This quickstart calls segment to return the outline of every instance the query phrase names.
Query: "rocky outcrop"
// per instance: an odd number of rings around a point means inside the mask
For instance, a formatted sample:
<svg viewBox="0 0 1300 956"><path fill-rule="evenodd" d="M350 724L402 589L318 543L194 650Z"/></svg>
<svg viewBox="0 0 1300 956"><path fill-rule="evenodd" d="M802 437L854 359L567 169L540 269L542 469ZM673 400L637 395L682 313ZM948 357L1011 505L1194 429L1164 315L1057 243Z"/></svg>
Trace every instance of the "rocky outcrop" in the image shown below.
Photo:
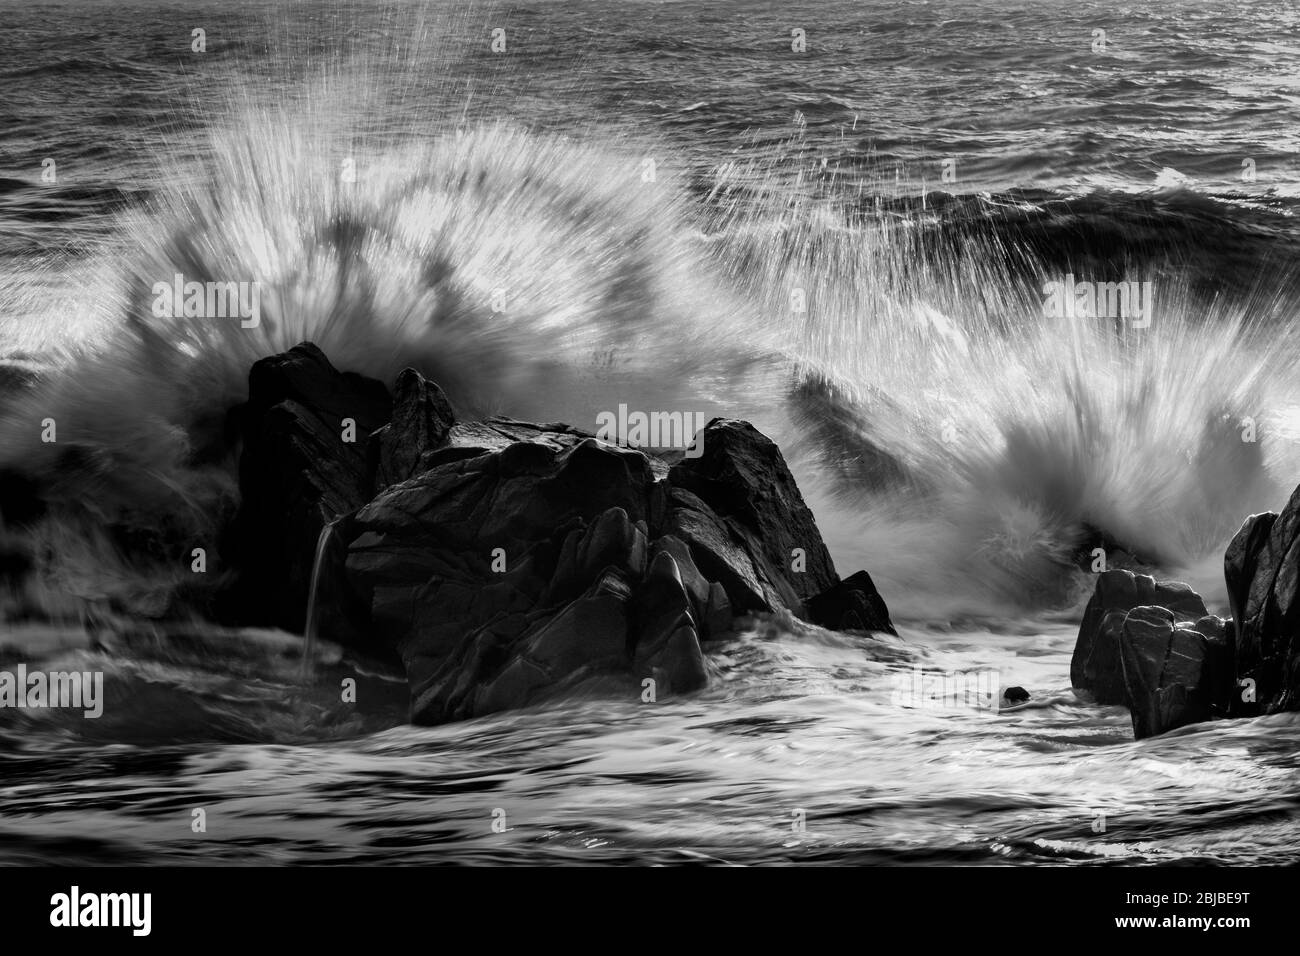
<svg viewBox="0 0 1300 956"><path fill-rule="evenodd" d="M1120 630L1119 651L1126 696L1136 739L1158 735L1182 726L1226 716L1230 681L1228 644L1224 636L1223 620L1209 615L1194 625L1178 621L1173 611L1163 607L1144 606L1126 612Z"/></svg>
<svg viewBox="0 0 1300 956"><path fill-rule="evenodd" d="M788 609L805 614L804 600L841 585L810 514L774 445L746 423L718 420L704 428L702 458L670 469L639 451L609 445L577 432L503 421L449 429L445 447L425 456L426 472L382 492L351 521L347 580L370 610L370 628L400 651L415 695L413 719L423 722L456 719L521 705L598 672L625 672L639 681L653 680L656 695L704 687L708 673L700 643L726 634L736 613ZM873 588L873 615L859 626L889 618ZM780 563L801 545L808 559Z"/></svg>
<svg viewBox="0 0 1300 956"><path fill-rule="evenodd" d="M713 519L715 529L720 524L729 543L743 551L753 569L762 609L786 607L802 615L806 600L834 586L839 581L829 553L778 447L747 422L716 420L705 428L700 441L700 455L675 465L669 474L677 510L693 512L692 521Z"/></svg>
<svg viewBox="0 0 1300 956"><path fill-rule="evenodd" d="M416 719L452 719L501 708L506 686L515 688L514 707L526 703L535 687L554 686L560 676L555 669L573 663L577 650L556 653L554 648L581 637L586 627L601 623L587 663L596 666L608 658L606 640L617 630L621 655L629 649L626 603L645 574L649 540L649 492L654 480L646 455L561 433L552 441L543 440L514 441L468 458L451 458L409 481L386 489L354 517L347 560L347 582L369 610L370 630L400 652L417 701ZM493 683L508 671L507 683L493 690Z"/></svg>
<svg viewBox="0 0 1300 956"><path fill-rule="evenodd" d="M371 456L374 473L372 488L377 491L409 479L424 469L424 458L444 444L455 422L454 411L440 388L412 369L405 369L397 378L394 389L392 421L375 431L371 438Z"/></svg>
<svg viewBox="0 0 1300 956"><path fill-rule="evenodd" d="M1165 582L1124 570L1110 570L1101 574L1084 613L1071 665L1072 683L1078 696L1098 703L1127 706L1131 713L1135 738L1154 736L1186 725L1228 716L1232 682L1231 623L1207 613L1203 599L1183 583Z"/></svg>
<svg viewBox="0 0 1300 956"><path fill-rule="evenodd" d="M392 418L392 401L383 383L351 373L337 371L317 347L306 342L287 352L257 362L250 372L248 401L236 413L243 445L240 461L241 506L221 543L224 562L238 569L237 583L217 603L220 616L231 623L275 626L302 632L317 543L324 525L357 509L371 497L372 481L367 451L369 437Z"/></svg>
<svg viewBox="0 0 1300 956"><path fill-rule="evenodd" d="M1300 488L1296 489L1281 514L1263 513L1247 519L1225 552L1225 576L1236 622L1233 637L1235 680L1232 701L1232 715L1243 716L1300 709L1300 518Z"/></svg>
<svg viewBox="0 0 1300 956"><path fill-rule="evenodd" d="M1125 571L1108 571L1100 576L1081 625L1071 668L1072 683L1081 696L1103 703L1127 705L1133 713L1135 736L1155 735L1185 724L1222 717L1244 717L1300 709L1300 491L1299 487L1281 512L1249 516L1224 552L1224 575L1232 617L1226 621L1206 614L1203 601L1184 585L1163 583Z"/></svg>
<svg viewBox="0 0 1300 956"><path fill-rule="evenodd" d="M1208 612L1201 598L1186 585L1176 582L1158 582L1150 576L1114 568L1098 575L1094 592L1085 609L1071 663L1071 682L1076 694L1102 704L1127 704L1128 696L1121 665L1120 642L1126 613L1138 607L1156 606L1168 609L1176 621L1193 622L1206 616Z"/></svg>
<svg viewBox="0 0 1300 956"><path fill-rule="evenodd" d="M827 629L847 631L880 631L896 635L896 631L889 617L887 606L877 591L870 575L862 569L807 601L807 619Z"/></svg>
<svg viewBox="0 0 1300 956"><path fill-rule="evenodd" d="M1274 524L1277 518L1275 513L1270 512L1249 516L1226 548L1224 560L1225 579L1232 616L1235 622L1244 620L1251 585L1262 551L1267 544Z"/></svg>
<svg viewBox="0 0 1300 956"><path fill-rule="evenodd" d="M244 607L273 610L282 627L301 622L318 534L326 522L334 522L333 544L323 552L331 639L389 647L401 660L412 690L412 720L430 724L523 706L596 675L611 675L652 696L693 691L708 681L707 643L728 634L737 615L786 610L830 628L893 631L887 608L865 571L840 582L823 540L778 447L748 423L715 418L696 436L700 455L677 462L607 443L565 425L524 423L505 419L460 424L438 387L410 369L398 376L392 401L379 383L337 373L315 347L306 345L257 365L243 417L246 441L240 476L245 496L229 549L245 575L259 576L238 595ZM344 417L355 423L355 442L338 439Z"/></svg>

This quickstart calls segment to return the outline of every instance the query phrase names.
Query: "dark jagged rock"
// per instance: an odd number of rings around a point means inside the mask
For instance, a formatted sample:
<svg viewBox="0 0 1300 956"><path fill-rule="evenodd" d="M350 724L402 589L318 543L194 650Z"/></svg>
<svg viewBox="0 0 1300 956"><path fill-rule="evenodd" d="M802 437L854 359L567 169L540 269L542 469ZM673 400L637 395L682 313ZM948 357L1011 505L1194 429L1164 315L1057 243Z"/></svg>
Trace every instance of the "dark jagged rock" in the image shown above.
<svg viewBox="0 0 1300 956"><path fill-rule="evenodd" d="M1023 687L1017 686L1009 686L1003 693L1003 700L1011 704L1015 704L1022 703L1030 699L1030 695Z"/></svg>
<svg viewBox="0 0 1300 956"><path fill-rule="evenodd" d="M716 451L707 492L730 504L732 515L724 518L690 491L675 487L662 463L637 451L606 444L572 429L495 420L450 428L444 445L421 459L429 470L382 492L354 517L347 568L350 587L371 613L361 626L397 647L415 692L413 720L433 723L528 704L540 695L595 673L612 672L655 681L657 694L686 692L704 686L708 673L699 644L731 629L734 613L789 607L781 598L801 591L762 548L757 529L777 525L790 501L803 507L787 471L758 432L730 434ZM783 494L745 507L739 500L750 485L779 489ZM819 534L805 544L813 555L825 554ZM620 655L611 655L606 637L621 634ZM818 580L834 570L812 563ZM730 431L736 423L715 422L712 427ZM738 459L728 466L725 453L729 446ZM809 521L804 534L818 534Z"/></svg>
<svg viewBox="0 0 1300 956"><path fill-rule="evenodd" d="M724 588L717 582L710 582L708 599L703 616L702 640L718 640L733 629L734 617L729 599Z"/></svg>
<svg viewBox="0 0 1300 956"><path fill-rule="evenodd" d="M321 350L310 342L304 342L286 352L258 361L250 371L247 411L255 414L290 400L308 409L315 416L333 422L350 416L367 427L367 435L392 419L393 405L388 389L383 383L355 373L337 371Z"/></svg>
<svg viewBox="0 0 1300 956"><path fill-rule="evenodd" d="M1183 726L1228 716L1232 683L1231 623L1207 613L1200 597L1183 583L1159 581L1121 569L1101 574L1084 615L1070 673L1077 694L1104 704L1122 704L1130 709L1136 739L1155 736Z"/></svg>
<svg viewBox="0 0 1300 956"><path fill-rule="evenodd" d="M324 525L361 507L371 496L371 480L366 451L369 436L392 418L391 400L384 384L352 373L337 371L318 348L306 342L287 352L257 362L249 375L249 399L239 412L243 442L240 470L241 505L220 547L224 560L239 571L237 583L217 604L222 617L237 623L271 625L302 631L317 542ZM355 424L355 437L344 425L345 418Z"/></svg>
<svg viewBox="0 0 1300 956"><path fill-rule="evenodd" d="M843 583L778 448L748 423L716 419L699 433L702 456L669 462L661 457L606 443L569 426L507 420L458 423L439 387L406 369L395 384L395 402L379 383L337 372L314 346L304 345L254 366L248 404L240 413L245 444L240 470L244 501L231 530L229 556L243 572L231 604L289 629L301 629L317 536L327 521L335 521L322 569L326 635L339 642L368 641L372 652L388 649L406 668L414 722L435 723L520 707L596 675L654 683L655 694L684 693L706 686L709 669L700 644L730 632L736 614L786 609L829 626L892 630L887 610L864 571ZM340 440L343 418L356 422L356 443Z"/></svg>
<svg viewBox="0 0 1300 956"><path fill-rule="evenodd" d="M677 690L692 690L689 641L662 634L664 647L638 647L642 634L650 634L653 602L639 595L657 578L646 573L650 552L648 510L654 475L647 456L572 433L532 433L543 440L508 441L520 433L514 425L493 425L449 437L481 443L474 457L448 459L403 484L386 489L356 515L347 569L352 588L371 609L370 628L398 649L416 693L412 719L422 722L454 719L527 704L542 689L555 689L591 673L632 670L639 659ZM668 560L685 545L660 538L655 552ZM703 602L708 602L707 581L694 582ZM637 611L630 623L625 605L634 598Z"/></svg>
<svg viewBox="0 0 1300 956"><path fill-rule="evenodd" d="M1232 704L1233 717L1300 709L1300 600L1300 488L1296 489L1281 514L1252 515L1244 524L1225 552L1225 575L1234 612L1234 657L1236 686Z"/></svg>
<svg viewBox="0 0 1300 956"><path fill-rule="evenodd" d="M668 474L674 489L690 492L717 516L732 538L747 551L769 608L783 606L802 614L803 602L839 582L831 557L778 447L747 422L714 419L697 437L701 454L675 465Z"/></svg>
<svg viewBox="0 0 1300 956"><path fill-rule="evenodd" d="M1086 660L1087 686L1081 688L1072 675L1072 684L1076 695L1107 705L1127 704L1127 692L1123 680L1120 650L1124 621L1130 608L1106 611L1095 631ZM1079 657L1079 644L1076 644L1075 659Z"/></svg>
<svg viewBox="0 0 1300 956"><path fill-rule="evenodd" d="M1226 549L1224 558L1225 578L1233 621L1243 621L1251 583L1256 570L1260 555L1267 543L1277 517L1277 513L1268 512L1250 516L1245 521Z"/></svg>
<svg viewBox="0 0 1300 956"><path fill-rule="evenodd" d="M437 723L526 706L544 692L551 692L590 675L619 668L626 661L628 583L621 573L610 568L580 597L552 616L540 615L529 621L522 635L514 622L493 621L462 642L423 686L413 685L412 718L421 723Z"/></svg>
<svg viewBox="0 0 1300 956"><path fill-rule="evenodd" d="M665 522L665 532L687 544L695 564L709 580L719 582L724 589L730 604L739 613L766 611L782 606L773 588L766 584L748 549L732 535L726 524L699 499L688 491L674 488L669 491L668 517Z"/></svg>
<svg viewBox="0 0 1300 956"><path fill-rule="evenodd" d="M639 578L646 569L648 545L644 521L634 525L624 509L616 507L603 512L587 529L575 528L564 538L557 565L545 595L546 603L552 604L571 599L583 591L604 568L612 566L627 571L633 578Z"/></svg>
<svg viewBox="0 0 1300 956"><path fill-rule="evenodd" d="M1098 577L1094 592L1085 609L1071 663L1071 681L1076 693L1102 704L1126 704L1127 694L1123 677L1119 643L1123 625L1123 614L1137 607L1156 606L1167 608L1179 622L1194 622L1208 613L1201 598L1186 585L1176 582L1158 582L1151 576L1115 569L1102 572Z"/></svg>
<svg viewBox="0 0 1300 956"><path fill-rule="evenodd" d="M1232 717L1300 710L1300 490L1299 486L1280 513L1257 514L1247 519L1225 552L1225 576L1235 624L1233 629L1234 679L1231 706Z"/></svg>
<svg viewBox="0 0 1300 956"><path fill-rule="evenodd" d="M532 424L499 417L483 422L458 423L449 431L445 444L435 451L422 456L422 468L426 470L454 461L476 457L480 455L504 450L507 446L519 442L542 444L558 451L572 448L583 441L596 436L562 424ZM666 466L651 458L648 463L657 474L666 474Z"/></svg>
<svg viewBox="0 0 1300 956"><path fill-rule="evenodd" d="M602 567L579 566L582 560L617 562L614 541L631 522L630 514L644 515L648 473L643 456L587 440L562 450L544 443L514 442L471 458L448 461L401 485L387 489L357 515L348 563L349 580L365 606L372 608L371 623L378 636L398 647L416 687L470 633L499 613L514 618L538 607L557 606L585 590ZM645 546L639 560L629 552L626 571L639 574Z"/></svg>
<svg viewBox="0 0 1300 956"><path fill-rule="evenodd" d="M1222 620L1206 616L1194 626L1177 620L1174 612L1162 607L1138 607L1125 614L1120 637L1120 656L1127 698L1136 740L1157 735L1184 726L1225 716L1230 686L1229 653Z"/></svg>
<svg viewBox="0 0 1300 956"><path fill-rule="evenodd" d="M811 622L832 630L861 630L882 631L893 635L897 633L890 619L886 604L877 591L869 574L865 570L861 570L807 601L808 618Z"/></svg>
<svg viewBox="0 0 1300 956"><path fill-rule="evenodd" d="M1231 635L1233 627L1233 618L1225 619L1213 614L1208 614L1189 625L1194 629L1212 641L1223 641L1226 648L1231 646Z"/></svg>
<svg viewBox="0 0 1300 956"><path fill-rule="evenodd" d="M454 412L448 400L437 385L428 381L416 370L408 368L399 374L395 384L391 422L376 430L370 439L375 469L373 486L376 491L407 480L425 469L421 458L443 446L455 422Z"/></svg>
<svg viewBox="0 0 1300 956"><path fill-rule="evenodd" d="M697 621L703 621L707 614L712 584L699 570L695 565L689 549L682 541L670 535L665 535L655 541L650 557L652 562L661 554L667 554L672 557L683 586L690 599L693 612Z"/></svg>
<svg viewBox="0 0 1300 956"><path fill-rule="evenodd" d="M632 606L634 623L633 644L634 648L633 673L639 679L650 678L656 682L657 692L684 692L698 689L707 683L707 672L700 646L695 613L676 561L669 551L661 551L654 559Z"/></svg>

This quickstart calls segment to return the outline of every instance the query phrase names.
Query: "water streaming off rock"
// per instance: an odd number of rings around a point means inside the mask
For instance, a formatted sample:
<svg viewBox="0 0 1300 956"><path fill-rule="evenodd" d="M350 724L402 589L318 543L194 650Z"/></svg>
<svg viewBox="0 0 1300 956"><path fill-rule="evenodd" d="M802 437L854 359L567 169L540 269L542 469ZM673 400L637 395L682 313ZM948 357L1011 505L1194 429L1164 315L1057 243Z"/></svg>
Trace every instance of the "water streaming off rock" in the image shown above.
<svg viewBox="0 0 1300 956"><path fill-rule="evenodd" d="M326 559L326 551L335 533L333 523L327 523L322 529L317 544L313 563L305 618L302 674L304 681L309 681L312 676L315 647L318 631L319 599L318 590L321 585L322 568Z"/></svg>

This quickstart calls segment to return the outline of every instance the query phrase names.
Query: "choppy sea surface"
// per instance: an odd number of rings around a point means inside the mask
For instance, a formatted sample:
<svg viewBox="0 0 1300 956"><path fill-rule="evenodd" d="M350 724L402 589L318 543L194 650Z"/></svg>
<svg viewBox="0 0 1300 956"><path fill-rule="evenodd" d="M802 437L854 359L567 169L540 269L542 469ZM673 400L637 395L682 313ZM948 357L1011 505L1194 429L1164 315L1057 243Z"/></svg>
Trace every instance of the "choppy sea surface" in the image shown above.
<svg viewBox="0 0 1300 956"><path fill-rule="evenodd" d="M99 722L56 711L0 711L0 860L10 863L682 863L1037 864L1282 863L1300 860L1300 719L1294 714L1204 725L1135 743L1126 710L1081 703L1069 690L1069 658L1091 578L1075 559L1099 530L1132 564L1191 581L1222 612L1221 549L1248 513L1280 506L1300 476L1294 209L1300 190L1300 13L1289 3L900 2L521 2L508 5L144 2L0 3L0 360L72 385L0 396L0 464L53 483L45 619L0 623L0 663L104 671L108 703ZM406 727L401 683L368 678L356 706L339 701L340 661L324 660L300 683L296 638L186 626L189 640L148 649L103 638L119 625L91 612L110 598L119 617L148 619L160 573L122 564L90 528L106 514L141 524L227 495L233 476L168 451L200 413L236 400L252 359L314 339L338 366L384 377L418 363L463 407L588 426L600 407L697 407L751 418L782 444L844 575L866 566L892 609L900 636L831 634L782 617L749 622L711 650L711 688L653 702L612 679L521 711L433 728ZM196 268L220 277L256 277L274 293L257 332L185 328L149 317L140 288ZM1160 298L1149 329L1043 318L1039 287L1068 271L1078 279L1154 281ZM978 673L1031 694L1015 707L936 706L905 691L917 673ZM79 484L30 441L32 415L47 409L118 478ZM523 306L503 317L486 303L503 283Z"/></svg>

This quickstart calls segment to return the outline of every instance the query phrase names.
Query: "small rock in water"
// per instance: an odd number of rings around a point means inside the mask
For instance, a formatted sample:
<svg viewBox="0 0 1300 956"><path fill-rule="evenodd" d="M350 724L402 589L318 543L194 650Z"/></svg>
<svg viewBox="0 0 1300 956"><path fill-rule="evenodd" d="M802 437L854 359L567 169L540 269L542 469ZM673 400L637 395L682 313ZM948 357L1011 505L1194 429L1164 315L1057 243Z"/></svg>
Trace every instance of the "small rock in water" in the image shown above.
<svg viewBox="0 0 1300 956"><path fill-rule="evenodd" d="M1023 687L1017 686L1013 686L1006 688L1003 694L1003 699L1007 702L1013 704L1021 703L1030 699L1030 695Z"/></svg>

